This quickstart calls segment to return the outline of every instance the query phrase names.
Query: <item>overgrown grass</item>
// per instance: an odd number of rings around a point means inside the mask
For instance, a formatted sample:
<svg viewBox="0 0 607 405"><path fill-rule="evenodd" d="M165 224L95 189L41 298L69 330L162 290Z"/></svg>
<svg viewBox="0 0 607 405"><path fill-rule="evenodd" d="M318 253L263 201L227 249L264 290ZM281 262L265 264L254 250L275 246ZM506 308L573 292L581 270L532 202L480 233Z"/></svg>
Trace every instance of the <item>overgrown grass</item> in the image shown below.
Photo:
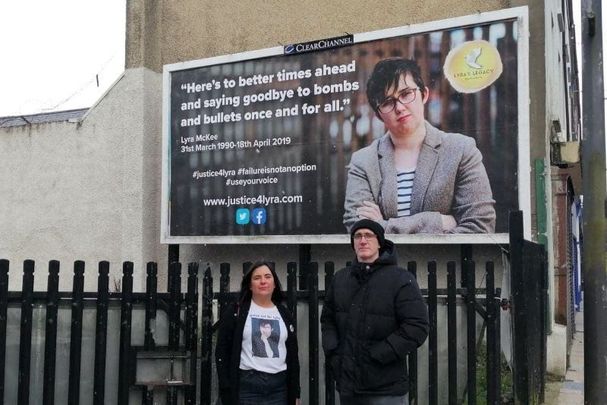
<svg viewBox="0 0 607 405"><path fill-rule="evenodd" d="M477 389L476 396L476 403L479 405L488 405L487 398L487 366L486 357L487 355L486 344L481 344L477 351L477 361L476 365L477 369L476 378ZM501 372L500 404L514 404L513 393L513 380L512 373L503 355L500 353L500 374Z"/></svg>

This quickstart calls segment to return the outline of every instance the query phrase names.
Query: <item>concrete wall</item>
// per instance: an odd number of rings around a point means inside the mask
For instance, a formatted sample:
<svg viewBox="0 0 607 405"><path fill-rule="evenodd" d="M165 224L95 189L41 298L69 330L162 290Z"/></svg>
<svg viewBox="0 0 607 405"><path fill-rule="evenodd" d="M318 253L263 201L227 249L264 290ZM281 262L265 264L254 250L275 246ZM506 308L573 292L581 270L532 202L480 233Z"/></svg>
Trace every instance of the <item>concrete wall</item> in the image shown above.
<svg viewBox="0 0 607 405"><path fill-rule="evenodd" d="M345 32L356 33L437 20L524 5L527 1L477 0L463 2L455 0L425 0L422 8L417 0L382 0L371 3L361 0L309 1L275 0L245 3L235 0L227 0L222 2L210 1L185 0L181 2L132 0L127 3L127 47L126 64L127 68L144 66L159 72L165 64L270 47L280 45L342 35Z"/></svg>
<svg viewBox="0 0 607 405"><path fill-rule="evenodd" d="M125 260L133 261L140 267L145 260L164 260L166 248L159 244L159 217L161 121L160 107L161 75L144 68L128 70L80 122L65 122L4 128L0 129L0 176L4 179L0 184L0 256L11 260L10 289L20 286L21 261L32 258L37 261L36 288L43 289L46 285L47 262L53 258L62 262L61 287L69 286L73 260L85 260L87 264L87 285L96 281L96 261L111 260L112 275L118 272L120 263ZM135 289L144 288L141 276L135 278Z"/></svg>

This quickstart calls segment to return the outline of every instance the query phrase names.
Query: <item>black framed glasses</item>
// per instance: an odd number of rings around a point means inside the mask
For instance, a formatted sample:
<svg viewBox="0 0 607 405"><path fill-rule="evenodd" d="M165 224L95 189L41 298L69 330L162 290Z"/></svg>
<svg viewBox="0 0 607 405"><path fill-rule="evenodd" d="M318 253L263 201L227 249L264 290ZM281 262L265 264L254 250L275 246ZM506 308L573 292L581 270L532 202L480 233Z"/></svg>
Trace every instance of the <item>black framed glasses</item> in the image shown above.
<svg viewBox="0 0 607 405"><path fill-rule="evenodd" d="M408 88L403 90L398 94L397 98L391 97L386 98L383 102L378 105L378 109L380 112L385 114L393 111L396 105L397 101L404 105L408 104L412 102L416 99L417 91L420 88Z"/></svg>
<svg viewBox="0 0 607 405"><path fill-rule="evenodd" d="M354 233L353 239L356 241L361 241L363 238L368 241L376 239L376 235L373 233L356 233L355 235Z"/></svg>

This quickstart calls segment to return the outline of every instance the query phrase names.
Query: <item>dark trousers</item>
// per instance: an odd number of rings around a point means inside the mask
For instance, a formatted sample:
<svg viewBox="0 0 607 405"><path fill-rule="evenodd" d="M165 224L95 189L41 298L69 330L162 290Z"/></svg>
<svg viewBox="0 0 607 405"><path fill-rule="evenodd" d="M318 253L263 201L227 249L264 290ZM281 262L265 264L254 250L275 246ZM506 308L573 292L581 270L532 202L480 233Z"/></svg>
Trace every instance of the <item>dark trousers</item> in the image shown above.
<svg viewBox="0 0 607 405"><path fill-rule="evenodd" d="M340 395L340 404L343 405L408 405L409 403L408 398L408 394L402 396L346 396Z"/></svg>
<svg viewBox="0 0 607 405"><path fill-rule="evenodd" d="M276 374L272 374L251 370L240 370L239 379L239 396L240 398L239 405L286 405L288 401L287 378L287 372L285 371Z"/></svg>

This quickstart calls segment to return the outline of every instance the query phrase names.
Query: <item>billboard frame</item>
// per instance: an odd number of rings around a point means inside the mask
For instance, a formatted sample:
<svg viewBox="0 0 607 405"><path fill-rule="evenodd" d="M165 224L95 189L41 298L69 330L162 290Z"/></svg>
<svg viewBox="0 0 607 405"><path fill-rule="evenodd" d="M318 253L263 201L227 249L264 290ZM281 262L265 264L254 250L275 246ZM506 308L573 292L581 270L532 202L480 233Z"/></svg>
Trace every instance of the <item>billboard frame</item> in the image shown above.
<svg viewBox="0 0 607 405"><path fill-rule="evenodd" d="M523 6L458 17L367 32L354 35L354 44L376 40L423 33L494 22L510 19L516 19L518 25L517 38L517 66L518 88L517 98L518 120L518 160L517 164L518 208L524 215L524 237L531 240L531 184L529 98L529 30L528 6ZM166 244L310 244L343 244L350 243L349 234L338 234L298 235L206 236L171 236L169 219L170 203L170 156L171 128L170 115L171 73L176 71L263 58L284 55L283 45L274 47L165 65L163 69L162 120L162 173L161 196L161 233L160 242ZM393 234L388 237L396 243L421 244L508 244L508 233L492 233L485 234Z"/></svg>

